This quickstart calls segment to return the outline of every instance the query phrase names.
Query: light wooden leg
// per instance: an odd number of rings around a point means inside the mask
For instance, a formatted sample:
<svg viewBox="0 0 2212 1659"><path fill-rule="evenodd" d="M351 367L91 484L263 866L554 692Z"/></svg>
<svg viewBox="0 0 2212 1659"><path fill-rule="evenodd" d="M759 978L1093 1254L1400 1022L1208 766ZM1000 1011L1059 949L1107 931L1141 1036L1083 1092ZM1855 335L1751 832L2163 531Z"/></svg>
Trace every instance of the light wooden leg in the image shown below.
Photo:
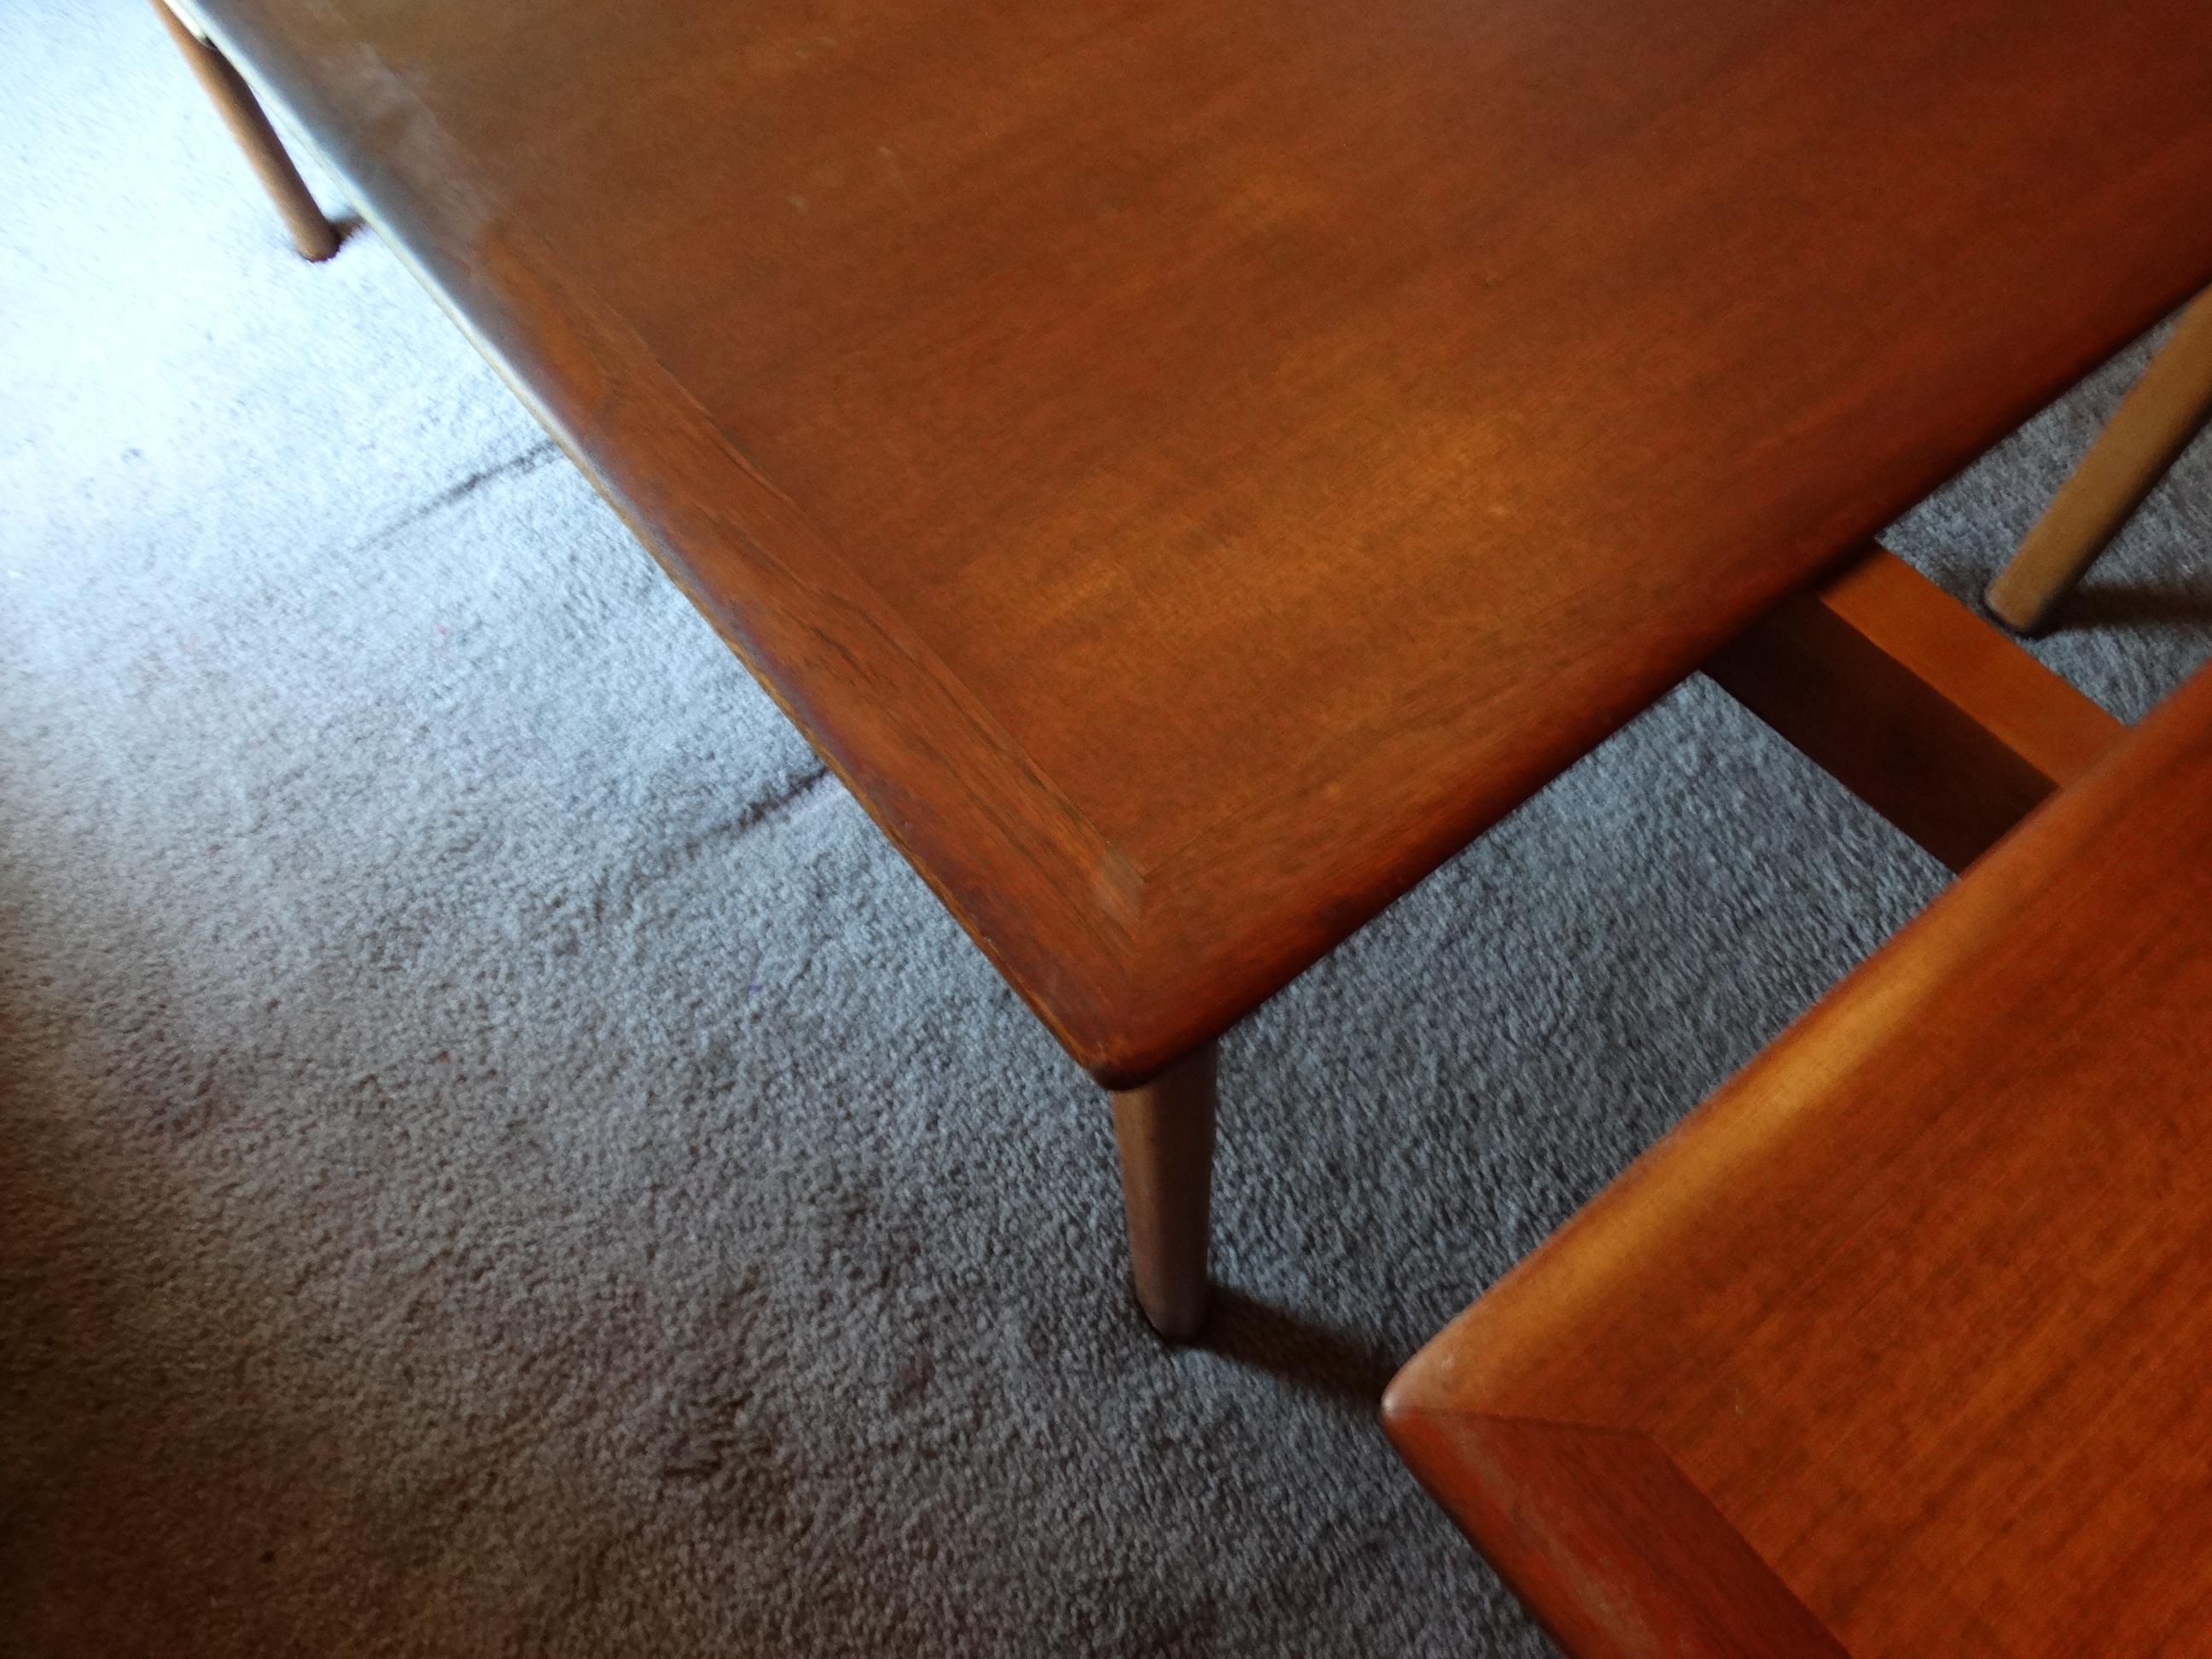
<svg viewBox="0 0 2212 1659"><path fill-rule="evenodd" d="M1987 590L1984 601L1996 618L2023 633L2038 632L2145 497L2212 416L2212 292L2195 301L2048 508Z"/></svg>
<svg viewBox="0 0 2212 1659"><path fill-rule="evenodd" d="M1206 1312L1211 1172L1215 1126L1217 1046L1208 1042L1140 1088L1111 1093L1114 1122L1121 1163L1132 1271L1138 1300L1150 1322L1164 1338L1187 1340L1202 1326Z"/></svg>
<svg viewBox="0 0 2212 1659"><path fill-rule="evenodd" d="M210 43L200 38L163 0L153 0L154 7L265 187L300 253L312 262L328 258L337 249L340 238L301 178L257 99L234 66Z"/></svg>

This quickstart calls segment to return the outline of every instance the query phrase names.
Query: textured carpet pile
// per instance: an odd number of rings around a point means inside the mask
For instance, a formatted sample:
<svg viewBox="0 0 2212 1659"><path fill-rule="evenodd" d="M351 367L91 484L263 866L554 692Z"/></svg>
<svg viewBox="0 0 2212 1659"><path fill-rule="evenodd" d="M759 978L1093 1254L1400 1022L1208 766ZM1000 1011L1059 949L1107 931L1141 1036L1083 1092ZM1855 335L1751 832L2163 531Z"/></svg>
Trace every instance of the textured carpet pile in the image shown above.
<svg viewBox="0 0 2212 1659"><path fill-rule="evenodd" d="M1936 890L1935 866L1700 681L1687 684L1249 1022L1224 1054L1216 1321L1204 1346L1163 1349L1127 1299L1109 1125L1100 1100L383 245L358 232L326 267L301 263L142 0L8 0L0 21L0 1650L19 1655L1534 1655L1544 1643L1388 1453L1373 1409L1392 1367ZM2135 717L2212 647L2212 456L2200 445L2100 571L2045 657L2121 715ZM1897 527L1899 550L1966 593L2027 525L2142 362L2139 345Z"/></svg>

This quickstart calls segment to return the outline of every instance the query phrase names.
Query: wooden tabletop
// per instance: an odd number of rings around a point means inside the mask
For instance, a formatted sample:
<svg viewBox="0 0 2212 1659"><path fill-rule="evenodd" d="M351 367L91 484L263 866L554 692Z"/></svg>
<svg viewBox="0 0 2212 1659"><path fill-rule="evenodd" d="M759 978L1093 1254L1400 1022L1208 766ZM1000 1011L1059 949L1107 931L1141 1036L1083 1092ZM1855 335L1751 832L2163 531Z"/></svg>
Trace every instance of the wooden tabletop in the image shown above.
<svg viewBox="0 0 2212 1659"><path fill-rule="evenodd" d="M2212 275L2212 13L2198 0L1269 0L911 1L196 0L220 41L317 146L1073 1054L1109 1083L1134 1081L1233 1021L1697 664L1705 653Z"/></svg>
<svg viewBox="0 0 2212 1659"><path fill-rule="evenodd" d="M1402 1451L1572 1654L2047 1659L2202 1654L2212 1640L2212 672L2207 670L2074 791L2057 798L1427 1348L1393 1385L1388 1411Z"/></svg>

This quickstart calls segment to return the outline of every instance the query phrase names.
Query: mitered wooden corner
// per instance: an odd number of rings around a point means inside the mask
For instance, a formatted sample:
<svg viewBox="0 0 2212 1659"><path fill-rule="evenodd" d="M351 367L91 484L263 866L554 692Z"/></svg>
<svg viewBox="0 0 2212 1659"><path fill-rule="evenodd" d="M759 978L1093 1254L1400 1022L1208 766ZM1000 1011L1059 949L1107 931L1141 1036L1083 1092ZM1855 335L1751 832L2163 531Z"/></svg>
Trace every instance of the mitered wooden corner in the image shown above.
<svg viewBox="0 0 2212 1659"><path fill-rule="evenodd" d="M1425 1393L1419 1359L1387 1392L1382 1421L1400 1454L1567 1654L1587 1659L1846 1659L1846 1650L1651 1437L1639 1431L1495 1415L1440 1405Z"/></svg>

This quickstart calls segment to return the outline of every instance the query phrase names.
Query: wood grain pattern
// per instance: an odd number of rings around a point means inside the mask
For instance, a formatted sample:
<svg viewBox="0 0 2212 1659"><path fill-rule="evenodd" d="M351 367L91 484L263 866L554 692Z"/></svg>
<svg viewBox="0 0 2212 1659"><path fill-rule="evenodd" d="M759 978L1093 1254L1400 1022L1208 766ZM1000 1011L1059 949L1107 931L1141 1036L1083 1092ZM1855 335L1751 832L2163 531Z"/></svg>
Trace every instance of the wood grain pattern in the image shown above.
<svg viewBox="0 0 2212 1659"><path fill-rule="evenodd" d="M1068 1049L1110 1086L1135 1084L1214 1036L1992 437L2212 275L2212 109L2202 77L2212 21L2197 0L1778 7L1762 0L1225 3L674 0L645 15L593 0L205 0L219 38L313 135L356 195L726 635Z"/></svg>
<svg viewBox="0 0 2212 1659"><path fill-rule="evenodd" d="M1451 1469L1437 1490L1569 1654L1618 1654L1693 1659L1846 1659L1839 1644L1649 1437L1591 1427L1452 1411L1409 1411L1392 1416L1393 1437L1415 1470Z"/></svg>
<svg viewBox="0 0 2212 1659"><path fill-rule="evenodd" d="M1706 662L1705 672L1808 756L1954 870L1963 870L2048 796L2085 775L2125 733L2123 724L1896 556L1876 546L1834 576L1782 605Z"/></svg>
<svg viewBox="0 0 2212 1659"><path fill-rule="evenodd" d="M1670 1569L1656 1583L1571 1547L1576 1524L1620 1528L1620 1549L1671 1560L1666 1532L1687 1500L1656 1506L1647 1452L1611 1467L1593 1444L1653 1447L1820 1626L1850 1655L2057 1659L2198 1653L2212 1625L2212 1314L2203 1289L2212 1206L2212 671L2198 674L2085 781L2052 801L1426 1348L1393 1383L1386 1409L1393 1437L1430 1486L1577 1655L1735 1653L1708 1614L1712 1581ZM1784 1653L1796 1627L1752 1574L1747 1602ZM1571 1424L1599 1441L1551 1441L1494 1425Z"/></svg>
<svg viewBox="0 0 2212 1659"><path fill-rule="evenodd" d="M2021 632L2039 633L2101 552L2212 416L2212 292L2191 305L2091 447L1986 592L1986 603L1994 616Z"/></svg>

